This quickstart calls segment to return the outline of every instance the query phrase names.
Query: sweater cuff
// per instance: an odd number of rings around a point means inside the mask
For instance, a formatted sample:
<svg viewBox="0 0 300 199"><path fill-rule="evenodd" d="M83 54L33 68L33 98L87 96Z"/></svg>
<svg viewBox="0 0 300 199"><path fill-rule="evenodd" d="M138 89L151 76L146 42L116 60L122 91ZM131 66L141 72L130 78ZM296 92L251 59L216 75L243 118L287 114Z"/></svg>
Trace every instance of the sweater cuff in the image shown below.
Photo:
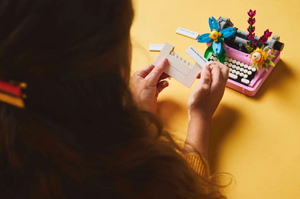
<svg viewBox="0 0 300 199"><path fill-rule="evenodd" d="M190 166L199 174L204 177L209 177L210 175L210 170L208 162L203 158L196 154L188 154L186 157L187 162L189 162Z"/></svg>

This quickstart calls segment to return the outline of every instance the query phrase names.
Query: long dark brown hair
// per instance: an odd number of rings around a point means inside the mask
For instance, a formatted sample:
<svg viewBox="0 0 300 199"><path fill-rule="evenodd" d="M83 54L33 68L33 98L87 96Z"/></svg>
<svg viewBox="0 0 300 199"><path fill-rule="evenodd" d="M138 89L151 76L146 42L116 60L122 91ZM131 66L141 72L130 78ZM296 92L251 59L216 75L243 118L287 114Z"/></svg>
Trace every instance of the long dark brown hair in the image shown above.
<svg viewBox="0 0 300 199"><path fill-rule="evenodd" d="M0 80L26 82L28 87L24 92L27 96L24 110L19 108L0 102L0 198L119 198L222 198L209 178L201 177L193 171L183 157L184 152L163 129L162 125L152 114L139 110L133 101L128 86L130 67L128 48L130 41L130 28L133 17L131 0L1 0L0 4Z"/></svg>

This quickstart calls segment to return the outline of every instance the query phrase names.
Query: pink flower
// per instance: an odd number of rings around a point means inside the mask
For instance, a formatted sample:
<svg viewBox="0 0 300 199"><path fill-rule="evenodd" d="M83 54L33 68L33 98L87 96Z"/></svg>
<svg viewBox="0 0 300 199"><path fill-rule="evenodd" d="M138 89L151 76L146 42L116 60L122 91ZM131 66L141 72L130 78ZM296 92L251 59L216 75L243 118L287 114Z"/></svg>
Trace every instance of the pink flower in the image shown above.
<svg viewBox="0 0 300 199"><path fill-rule="evenodd" d="M255 18L250 18L249 17L248 22L250 25L254 25L256 21L255 22Z"/></svg>
<svg viewBox="0 0 300 199"><path fill-rule="evenodd" d="M264 36L269 37L273 34L272 33L271 31L270 33L268 28L264 33Z"/></svg>
<svg viewBox="0 0 300 199"><path fill-rule="evenodd" d="M253 40L255 37L255 33L249 33L247 36L247 37L249 40Z"/></svg>
<svg viewBox="0 0 300 199"><path fill-rule="evenodd" d="M251 41L248 41L247 43L250 47L254 47L255 43L252 39Z"/></svg>
<svg viewBox="0 0 300 199"><path fill-rule="evenodd" d="M248 13L249 17L253 18L256 14L256 10L252 11L250 8L250 11Z"/></svg>
<svg viewBox="0 0 300 199"><path fill-rule="evenodd" d="M260 37L260 40L258 40L264 43L269 39L267 38L269 37L264 36Z"/></svg>
<svg viewBox="0 0 300 199"><path fill-rule="evenodd" d="M249 28L247 29L249 33L251 33L255 32L255 26L249 26ZM252 29L252 30L251 31L251 29Z"/></svg>

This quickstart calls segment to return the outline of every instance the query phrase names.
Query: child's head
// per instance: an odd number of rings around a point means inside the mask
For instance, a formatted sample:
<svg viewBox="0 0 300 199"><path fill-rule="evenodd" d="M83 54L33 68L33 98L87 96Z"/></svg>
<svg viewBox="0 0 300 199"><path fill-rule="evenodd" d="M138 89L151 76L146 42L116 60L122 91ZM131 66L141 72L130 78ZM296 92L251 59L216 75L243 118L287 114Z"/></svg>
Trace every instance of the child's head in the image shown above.
<svg viewBox="0 0 300 199"><path fill-rule="evenodd" d="M104 71L120 71L120 67L124 67L127 74L129 63L127 49L129 41L129 32L133 16L133 12L130 0L62 0L58 1L54 0L19 0L15 1L7 0L0 1L0 49L1 79L20 81L33 81L37 80L42 81L64 81L88 78L90 76L95 76Z"/></svg>
<svg viewBox="0 0 300 199"><path fill-rule="evenodd" d="M138 110L133 101L128 86L130 70L130 28L133 16L131 0L1 0L0 5L0 80L26 82L29 88L23 91L27 94L24 110L19 108L0 102L0 198L50 198L55 196L59 198L136 198L169 198L198 198L202 196L208 198L202 191L210 185L206 180L197 177L184 159L176 152L181 150L172 140L169 134L162 131L162 127L153 115Z"/></svg>
<svg viewBox="0 0 300 199"><path fill-rule="evenodd" d="M28 96L25 100L25 111L29 110L55 120L70 124L80 120L77 115L88 113L90 118L99 118L99 108L108 119L110 115L116 119L121 119L114 115L112 111L117 111L123 102L124 95L128 96L128 91L119 87L126 87L129 79L130 67L129 47L130 43L130 31L133 15L131 0L19 0L15 1L3 0L0 5L0 79L5 81L26 82L29 87L23 92Z"/></svg>

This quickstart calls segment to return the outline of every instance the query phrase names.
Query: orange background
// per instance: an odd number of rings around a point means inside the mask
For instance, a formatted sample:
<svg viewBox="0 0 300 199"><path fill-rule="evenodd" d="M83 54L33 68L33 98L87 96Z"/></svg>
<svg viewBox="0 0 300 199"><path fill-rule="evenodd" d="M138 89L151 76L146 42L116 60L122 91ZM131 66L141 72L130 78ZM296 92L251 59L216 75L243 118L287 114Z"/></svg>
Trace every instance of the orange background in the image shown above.
<svg viewBox="0 0 300 199"><path fill-rule="evenodd" d="M176 28L181 27L203 34L209 32L208 18L214 16L217 20L219 16L229 17L236 27L247 32L248 24L248 17L247 13L250 8L256 10L256 35L260 37L267 28L275 35L280 35L285 47L281 54L281 60L268 78L255 97L248 97L227 88L223 99L213 118L211 129L210 152L210 166L215 171L223 171L231 173L235 178L235 182L228 188L224 190L228 198L238 199L269 198L300 198L300 92L300 67L298 63L300 50L300 24L300 0L285 1L279 0L247 0L237 1L229 0L225 1L217 0L213 1L195 0L134 0L135 20L132 28L133 58L132 73L154 61L158 54L148 50L150 44L163 44L168 42L175 46L175 52L192 61L184 51L192 45L203 55L207 45L198 43L194 40L175 34ZM170 80L170 86L159 97L158 113L165 125L166 129L183 143L185 139L188 124L187 101L196 83L189 89L174 80Z"/></svg>

